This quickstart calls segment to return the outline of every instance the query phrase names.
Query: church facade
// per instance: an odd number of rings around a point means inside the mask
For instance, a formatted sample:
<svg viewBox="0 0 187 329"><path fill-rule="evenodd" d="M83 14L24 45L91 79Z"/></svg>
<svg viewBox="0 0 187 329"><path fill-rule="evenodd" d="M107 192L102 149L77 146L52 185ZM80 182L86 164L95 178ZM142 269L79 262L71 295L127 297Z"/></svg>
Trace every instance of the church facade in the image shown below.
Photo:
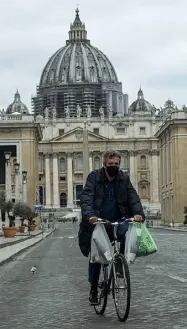
<svg viewBox="0 0 187 329"><path fill-rule="evenodd" d="M129 173L133 184L140 195L144 204L152 209L159 210L159 184L158 180L159 166L159 161L158 140L154 137L159 125L159 120L156 116L146 112L130 116L114 117L79 117L79 107L77 110L77 118L51 119L47 117L35 119L39 121L43 131L43 139L39 144L39 179L41 202L44 203L44 199L47 206L54 205L57 207L65 205L71 206L79 200L80 194L83 184L83 130L86 119L88 134L89 156L89 170L98 169L102 164L102 155L108 149L115 149L120 151L122 156L121 165L122 170Z"/></svg>
<svg viewBox="0 0 187 329"><path fill-rule="evenodd" d="M121 169L129 174L132 182L140 196L144 207L155 213L160 210L163 195L161 187L162 182L160 172L163 168L163 164L160 165L160 138L158 132L169 118L168 114L179 111L170 100L166 102L163 109L158 110L145 99L142 89L138 91L136 100L129 106L128 101L128 95L122 93L122 85L119 81L113 66L105 54L91 44L87 37L85 26L80 19L78 9L74 22L70 27L69 36L65 46L59 49L48 61L42 72L36 95L32 98L33 114L29 114L27 107L22 103L18 91L15 95L14 101L6 110L1 113L1 122L6 126L7 122L11 120L21 122L23 127L27 121L31 122L39 133L35 150L38 155L24 163L35 161L34 172L36 179L32 180L32 175L28 174L34 195L32 199L35 204L40 203L47 208L75 207L79 205L80 194L83 187L84 168L83 153L83 133L85 126L88 133L89 172L102 166L102 155L108 149L115 149L121 151ZM21 155L28 158L28 153ZM14 177L11 185L14 186ZM24 161L20 157L19 161Z"/></svg>
<svg viewBox="0 0 187 329"><path fill-rule="evenodd" d="M121 169L130 174L132 182L140 195L144 205L156 211L160 208L159 197L159 184L158 180L159 164L158 140L154 136L160 123L160 119L154 106L144 99L143 90L139 90L137 98L129 108L128 103L128 96L122 93L122 84L118 80L114 67L105 54L97 48L93 46L87 38L87 32L84 25L80 19L77 9L74 23L70 25L69 38L65 46L59 49L48 61L42 73L36 95L33 99L33 106L36 122L40 123L43 133L43 139L39 146L39 180L40 202L48 207L57 207L77 205L83 185L83 130L85 123L88 131L89 155L89 170L98 169L102 164L102 155L108 149L116 149L120 151L122 156Z"/></svg>

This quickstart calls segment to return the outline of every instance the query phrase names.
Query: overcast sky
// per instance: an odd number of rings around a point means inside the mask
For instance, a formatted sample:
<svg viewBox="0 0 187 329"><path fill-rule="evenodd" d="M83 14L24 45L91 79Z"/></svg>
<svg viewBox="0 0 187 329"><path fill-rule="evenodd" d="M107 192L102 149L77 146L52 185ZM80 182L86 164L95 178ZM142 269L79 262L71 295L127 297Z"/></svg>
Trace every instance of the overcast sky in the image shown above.
<svg viewBox="0 0 187 329"><path fill-rule="evenodd" d="M31 105L31 94L35 94L42 70L48 59L56 50L65 45L65 41L68 37L69 25L74 20L77 1L79 5L80 17L85 24L88 32L88 37L93 45L97 47L105 53L115 67L119 79L123 84L123 91L129 93L129 104L136 99L138 90L141 85L145 98L157 107L162 106L167 99L171 98L179 107L187 103L187 0L82 0L76 1L72 0L0 0L0 108L6 108L12 101L17 87L21 94L22 100L30 109Z"/></svg>

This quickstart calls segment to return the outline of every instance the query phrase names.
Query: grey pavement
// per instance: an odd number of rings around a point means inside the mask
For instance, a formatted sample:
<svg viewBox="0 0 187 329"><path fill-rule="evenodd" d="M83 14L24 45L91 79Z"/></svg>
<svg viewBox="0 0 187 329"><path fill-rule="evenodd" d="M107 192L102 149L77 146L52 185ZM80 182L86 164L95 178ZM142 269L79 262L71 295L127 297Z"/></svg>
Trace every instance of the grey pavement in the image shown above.
<svg viewBox="0 0 187 329"><path fill-rule="evenodd" d="M26 240L36 236L42 234L42 231L40 230L37 230L33 231L24 233L16 232L16 236L11 238L8 238L4 237L3 233L1 234L0 235L0 248L2 248L9 245L16 244L18 243Z"/></svg>
<svg viewBox="0 0 187 329"><path fill-rule="evenodd" d="M116 328L137 329L187 329L187 258L186 233L173 231L151 230L159 249L158 253L148 257L137 259L134 265L130 266L132 289L131 309L129 318L125 324L118 321L114 308L112 297L110 297L105 316L101 317L96 315L93 309L88 303L87 263L87 259L82 256L75 240L77 227L71 223L64 223L46 240L12 262L0 267L0 293L2 297L0 301L0 328L21 329L38 328L42 329L65 328L79 329L83 328L98 329L112 329ZM34 264L37 268L36 274L32 274L30 270Z"/></svg>
<svg viewBox="0 0 187 329"><path fill-rule="evenodd" d="M26 250L40 242L47 237L53 232L53 230L49 230L46 232L39 231L36 230L29 235L25 235L21 236L19 235L12 238L5 238L4 236L0 237L0 266L1 266L10 261L16 256L23 252L27 251Z"/></svg>

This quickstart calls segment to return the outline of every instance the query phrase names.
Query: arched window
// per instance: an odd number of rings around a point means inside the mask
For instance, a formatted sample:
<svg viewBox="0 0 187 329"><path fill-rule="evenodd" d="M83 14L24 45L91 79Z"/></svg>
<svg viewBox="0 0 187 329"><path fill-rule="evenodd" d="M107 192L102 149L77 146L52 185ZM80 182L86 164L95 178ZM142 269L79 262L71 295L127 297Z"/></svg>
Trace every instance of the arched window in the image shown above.
<svg viewBox="0 0 187 329"><path fill-rule="evenodd" d="M66 162L64 157L61 157L59 163L59 170L60 172L64 172L66 169Z"/></svg>
<svg viewBox="0 0 187 329"><path fill-rule="evenodd" d="M97 155L94 159L94 169L99 169L100 167L100 159Z"/></svg>
<svg viewBox="0 0 187 329"><path fill-rule="evenodd" d="M147 198L147 188L144 184L141 188L141 197L143 198Z"/></svg>
<svg viewBox="0 0 187 329"><path fill-rule="evenodd" d="M142 155L140 159L140 163L141 167L145 168L146 166L146 156Z"/></svg>
<svg viewBox="0 0 187 329"><path fill-rule="evenodd" d="M83 170L83 159L82 155L81 155L77 157L77 170Z"/></svg>

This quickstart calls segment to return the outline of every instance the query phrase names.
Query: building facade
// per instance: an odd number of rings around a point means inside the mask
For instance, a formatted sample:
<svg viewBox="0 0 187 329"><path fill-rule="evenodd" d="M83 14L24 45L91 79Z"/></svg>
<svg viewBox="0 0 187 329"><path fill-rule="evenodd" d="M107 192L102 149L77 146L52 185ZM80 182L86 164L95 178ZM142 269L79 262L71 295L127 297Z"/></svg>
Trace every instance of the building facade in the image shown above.
<svg viewBox="0 0 187 329"><path fill-rule="evenodd" d="M159 140L160 164L161 171L160 180L160 192L161 208L162 222L167 225L170 224L176 225L177 224L182 224L187 213L187 137L187 110L184 106L183 110L178 110L171 101L167 101L162 112L163 122L156 134L156 136Z"/></svg>
<svg viewBox="0 0 187 329"><path fill-rule="evenodd" d="M11 114L6 114L5 111L1 111L0 116L0 189L6 189L6 199L14 202L19 201L23 201L32 206L38 202L36 202L38 191L38 144L42 137L42 132L39 124L35 122L33 117L24 113L23 115L16 111ZM16 93L15 98L16 99L18 93ZM15 101L12 106L15 107ZM20 100L19 106L22 104ZM10 106L9 109L11 113ZM21 107L19 107L20 111Z"/></svg>
<svg viewBox="0 0 187 329"><path fill-rule="evenodd" d="M149 109L145 105L142 109L138 107L140 94L141 94L141 106L144 101L143 92L139 90L137 101L132 104L129 116L104 116L104 113L98 117L86 116L88 117L80 117L79 112L79 107L77 107L77 118L68 117L60 119L55 116L51 119L47 114L43 117L40 115L36 117L36 121L40 123L43 134L43 139L39 144L39 178L40 202L48 207L54 206L59 207L66 206L71 207L76 204L79 199L83 184L83 132L85 121L87 125L89 152L89 170L97 169L102 166L102 155L108 149L115 149L120 151L122 156L121 167L122 170L129 173L133 184L140 195L144 205L156 211L160 208L158 179L159 171L159 158L158 141L154 136L160 124L160 117L156 115L154 110L146 100L144 105L149 104Z"/></svg>
<svg viewBox="0 0 187 329"><path fill-rule="evenodd" d="M0 139L3 145L18 143L12 153L11 162L15 160L20 163L20 170L25 169L28 173L28 199L30 204L40 203L48 208L74 207L78 205L84 182L83 133L85 125L88 133L89 171L101 167L103 153L108 149L115 149L120 151L122 156L121 169L129 174L132 182L140 196L144 206L151 211L156 213L160 208L160 199L162 204L162 218L165 223L182 220L182 212L185 206L185 186L181 187L185 170L179 160L186 146L184 117L179 119L180 115L185 115L185 109L179 111L169 99L162 110L158 110L146 100L142 90L138 91L137 99L129 106L128 101L128 95L123 94L122 85L119 81L113 65L106 56L97 48L92 46L87 37L85 26L81 21L77 9L74 23L70 27L69 37L65 46L59 49L48 61L42 72L36 96L32 98L34 114L30 114L26 106L21 102L20 95L16 92L14 102L8 106L6 112L2 110L0 123L3 127ZM0 182L5 185L5 178ZM14 167L11 172L14 178ZM5 160L1 160L4 166ZM15 198L14 193L11 198Z"/></svg>
<svg viewBox="0 0 187 329"><path fill-rule="evenodd" d="M114 67L105 54L97 48L91 45L90 40L88 40L85 25L81 22L77 8L74 23L70 25L69 37L65 46L61 48L49 59L42 72L36 96L32 100L36 122L40 123L43 135L43 139L39 146L39 180L40 202L48 207L53 207L71 206L79 200L83 184L83 129L86 122L88 132L89 154L89 170L99 168L102 164L102 153L110 148L118 149L122 155L121 169L128 172L145 205L158 210L160 206L159 202L158 181L159 164L158 141L154 136L158 128L160 120L156 110L144 97L142 90L139 90L137 99L128 107L128 95L124 95Z"/></svg>

